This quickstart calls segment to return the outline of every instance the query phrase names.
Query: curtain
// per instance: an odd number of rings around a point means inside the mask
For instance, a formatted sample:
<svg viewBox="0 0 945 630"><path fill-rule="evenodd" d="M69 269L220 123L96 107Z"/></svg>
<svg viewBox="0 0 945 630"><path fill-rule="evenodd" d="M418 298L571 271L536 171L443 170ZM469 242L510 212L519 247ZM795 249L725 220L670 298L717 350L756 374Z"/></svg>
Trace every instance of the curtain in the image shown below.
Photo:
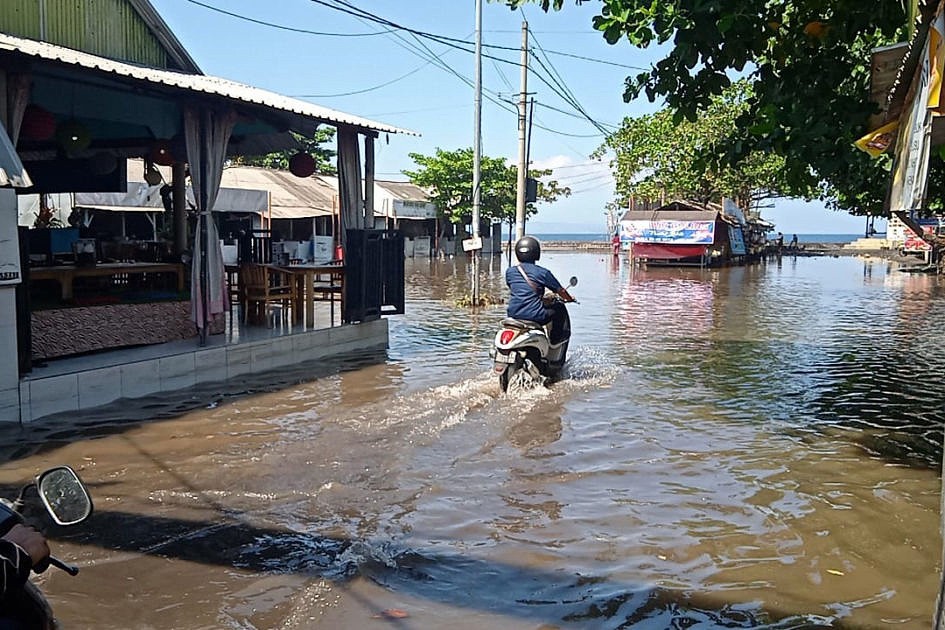
<svg viewBox="0 0 945 630"><path fill-rule="evenodd" d="M9 134L14 146L17 144L26 108L29 102L31 95L31 77L27 74L11 74L8 78L9 83L8 92L8 106Z"/></svg>
<svg viewBox="0 0 945 630"><path fill-rule="evenodd" d="M340 200L340 237L342 245L346 247L346 229L365 229L366 225L362 200L361 181L360 155L357 131L343 127L338 130L338 176Z"/></svg>
<svg viewBox="0 0 945 630"><path fill-rule="evenodd" d="M192 187L194 192L198 218L194 241L192 265L192 316L199 332L201 346L206 343L209 324L215 315L223 313L228 305L223 259L216 223L212 215L212 210L219 191L228 142L238 116L231 110L223 112L206 108L187 107L184 113L185 135Z"/></svg>

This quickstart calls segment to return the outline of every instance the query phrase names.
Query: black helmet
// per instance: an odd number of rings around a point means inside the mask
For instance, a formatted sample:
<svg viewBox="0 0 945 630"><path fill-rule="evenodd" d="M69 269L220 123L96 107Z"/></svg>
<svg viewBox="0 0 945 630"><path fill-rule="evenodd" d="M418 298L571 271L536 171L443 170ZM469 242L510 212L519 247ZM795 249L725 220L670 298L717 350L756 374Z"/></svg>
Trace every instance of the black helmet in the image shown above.
<svg viewBox="0 0 945 630"><path fill-rule="evenodd" d="M515 253L519 262L523 262L532 263L536 262L540 259L541 249L539 241L535 238L531 236L524 236L515 243Z"/></svg>

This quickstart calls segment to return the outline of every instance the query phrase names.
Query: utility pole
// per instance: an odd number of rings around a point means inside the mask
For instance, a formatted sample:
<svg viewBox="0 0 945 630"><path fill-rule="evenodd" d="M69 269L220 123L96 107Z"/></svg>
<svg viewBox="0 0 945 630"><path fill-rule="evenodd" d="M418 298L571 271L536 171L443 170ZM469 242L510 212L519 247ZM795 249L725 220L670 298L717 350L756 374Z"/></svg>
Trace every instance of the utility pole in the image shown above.
<svg viewBox="0 0 945 630"><path fill-rule="evenodd" d="M472 226L472 234L475 245L481 243L480 238L481 162L481 110L482 88L481 80L482 64L481 49L482 13L482 0L476 0L475 17L475 81L474 136L473 193ZM479 268L481 249L480 245L472 249L472 283L471 298L473 306L479 306Z"/></svg>
<svg viewBox="0 0 945 630"><path fill-rule="evenodd" d="M519 161L518 168L516 209L516 240L524 237L525 221L525 213L526 181L528 168L527 159L527 145L526 122L528 62L528 23L523 20L522 28L521 75L521 89L518 110Z"/></svg>

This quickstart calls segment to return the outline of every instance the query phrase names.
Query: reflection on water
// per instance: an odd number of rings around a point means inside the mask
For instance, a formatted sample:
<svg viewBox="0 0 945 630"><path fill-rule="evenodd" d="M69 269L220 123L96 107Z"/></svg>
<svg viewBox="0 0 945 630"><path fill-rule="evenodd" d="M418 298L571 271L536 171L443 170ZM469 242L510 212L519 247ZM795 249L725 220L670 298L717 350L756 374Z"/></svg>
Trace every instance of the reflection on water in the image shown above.
<svg viewBox="0 0 945 630"><path fill-rule="evenodd" d="M571 354L564 381L514 396L500 394L486 352L504 309L473 313L453 307L471 281L465 260L408 261L408 315L392 318L390 352L304 367L273 380L241 383L230 391L190 391L7 434L0 480L10 488L49 464L68 463L79 469L95 497L97 515L73 534L55 531L57 551L84 566L78 579L47 573L40 578L57 611L74 628L358 628L386 622L376 617L385 609L405 610L409 628L824 627L929 627L938 581L943 361L935 334L945 321L941 279L901 273L881 261L820 258L783 259L781 263L725 270L633 270L607 256L547 252L542 261L560 277L578 275ZM503 264L484 265L483 292L504 295Z"/></svg>

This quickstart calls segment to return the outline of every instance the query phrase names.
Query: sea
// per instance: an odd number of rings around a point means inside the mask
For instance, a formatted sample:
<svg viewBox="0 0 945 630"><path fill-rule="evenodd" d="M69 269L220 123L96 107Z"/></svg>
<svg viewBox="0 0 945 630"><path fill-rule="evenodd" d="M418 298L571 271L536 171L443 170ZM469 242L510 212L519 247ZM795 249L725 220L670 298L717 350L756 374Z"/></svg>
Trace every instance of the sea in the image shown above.
<svg viewBox="0 0 945 630"><path fill-rule="evenodd" d="M537 233L533 234L540 240L555 241L571 241L586 242L609 241L610 237L605 233ZM862 234L807 234L797 233L799 243L848 243L860 238ZM790 241L793 234L784 233L784 239L786 244ZM775 238L772 233L771 238Z"/></svg>

